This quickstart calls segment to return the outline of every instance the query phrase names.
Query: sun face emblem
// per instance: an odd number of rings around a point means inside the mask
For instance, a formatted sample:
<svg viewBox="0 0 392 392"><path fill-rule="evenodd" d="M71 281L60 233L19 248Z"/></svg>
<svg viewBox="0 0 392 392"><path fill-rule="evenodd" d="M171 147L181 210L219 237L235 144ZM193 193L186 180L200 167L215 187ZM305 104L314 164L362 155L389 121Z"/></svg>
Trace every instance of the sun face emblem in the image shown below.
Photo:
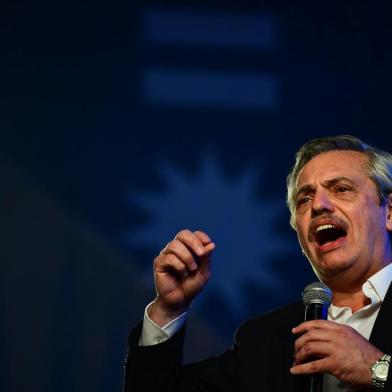
<svg viewBox="0 0 392 392"><path fill-rule="evenodd" d="M250 282L262 285L267 289L279 289L281 282L271 267L274 255L282 252L282 238L272 228L275 221L280 217L285 207L284 199L278 200L260 200L256 198L255 191L257 179L256 168L249 169L232 179L225 176L213 156L206 154L202 159L198 172L193 176L184 172L173 166L167 165L160 165L161 177L166 183L166 190L161 193L141 193L131 195L131 200L151 217L148 223L129 234L128 239L129 245L146 247L159 252L174 236L177 232L185 228L192 230L202 230L209 234L217 246L213 254L212 277L203 293L212 290L219 292L233 311L238 311L243 305L242 285ZM147 260L145 265L151 282L151 260ZM200 302L205 298L201 295Z"/></svg>

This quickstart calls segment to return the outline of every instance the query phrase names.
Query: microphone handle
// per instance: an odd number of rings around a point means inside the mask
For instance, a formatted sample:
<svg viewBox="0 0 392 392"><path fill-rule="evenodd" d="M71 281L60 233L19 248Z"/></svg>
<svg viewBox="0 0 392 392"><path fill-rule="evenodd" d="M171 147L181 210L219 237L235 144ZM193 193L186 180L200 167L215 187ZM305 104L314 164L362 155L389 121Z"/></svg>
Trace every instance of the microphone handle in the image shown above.
<svg viewBox="0 0 392 392"><path fill-rule="evenodd" d="M321 304L312 304L305 307L305 321L315 320L322 319L326 320L328 315L328 306ZM322 372L317 374L310 375L310 392L323 392L323 376Z"/></svg>
<svg viewBox="0 0 392 392"><path fill-rule="evenodd" d="M327 320L328 314L328 307L322 304L320 304L314 303L316 304L312 304L305 307L305 321L316 320L322 319Z"/></svg>
<svg viewBox="0 0 392 392"><path fill-rule="evenodd" d="M323 374L319 373L318 373L310 376L310 392L322 392L323 390Z"/></svg>

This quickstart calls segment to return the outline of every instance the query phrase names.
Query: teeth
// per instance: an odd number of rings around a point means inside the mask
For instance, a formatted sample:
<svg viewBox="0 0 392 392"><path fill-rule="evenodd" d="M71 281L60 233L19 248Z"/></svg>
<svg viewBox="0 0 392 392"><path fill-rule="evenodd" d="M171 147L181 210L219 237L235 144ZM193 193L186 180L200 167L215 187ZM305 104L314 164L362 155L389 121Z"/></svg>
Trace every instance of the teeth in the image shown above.
<svg viewBox="0 0 392 392"><path fill-rule="evenodd" d="M324 224L326 225L322 225L318 227L317 226L316 233L317 233L322 230L334 228L336 226L334 226L330 224Z"/></svg>

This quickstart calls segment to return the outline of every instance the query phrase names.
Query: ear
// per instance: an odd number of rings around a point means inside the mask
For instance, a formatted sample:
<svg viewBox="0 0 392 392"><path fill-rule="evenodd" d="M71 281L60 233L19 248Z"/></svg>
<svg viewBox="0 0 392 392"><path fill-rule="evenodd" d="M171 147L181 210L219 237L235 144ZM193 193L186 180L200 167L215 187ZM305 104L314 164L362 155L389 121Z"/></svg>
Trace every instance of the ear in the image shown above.
<svg viewBox="0 0 392 392"><path fill-rule="evenodd" d="M392 232L392 193L390 193L387 198L386 201L387 212L386 227L388 231Z"/></svg>

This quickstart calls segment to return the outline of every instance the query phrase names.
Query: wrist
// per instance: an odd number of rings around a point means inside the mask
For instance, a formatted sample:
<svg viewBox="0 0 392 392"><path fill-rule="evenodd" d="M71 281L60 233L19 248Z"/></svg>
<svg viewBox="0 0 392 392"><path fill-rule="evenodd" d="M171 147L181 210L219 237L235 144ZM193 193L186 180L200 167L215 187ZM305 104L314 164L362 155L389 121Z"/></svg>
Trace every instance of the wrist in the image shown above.
<svg viewBox="0 0 392 392"><path fill-rule="evenodd" d="M375 362L371 367L372 375L372 385L375 391L376 390L383 390L386 382L387 380L389 368L391 360L391 356L389 355L383 355L380 359Z"/></svg>
<svg viewBox="0 0 392 392"><path fill-rule="evenodd" d="M162 302L162 301L158 296L152 303L147 311L148 317L156 324L161 328L177 318L189 310L190 305L186 306L178 306L174 307L168 306Z"/></svg>

